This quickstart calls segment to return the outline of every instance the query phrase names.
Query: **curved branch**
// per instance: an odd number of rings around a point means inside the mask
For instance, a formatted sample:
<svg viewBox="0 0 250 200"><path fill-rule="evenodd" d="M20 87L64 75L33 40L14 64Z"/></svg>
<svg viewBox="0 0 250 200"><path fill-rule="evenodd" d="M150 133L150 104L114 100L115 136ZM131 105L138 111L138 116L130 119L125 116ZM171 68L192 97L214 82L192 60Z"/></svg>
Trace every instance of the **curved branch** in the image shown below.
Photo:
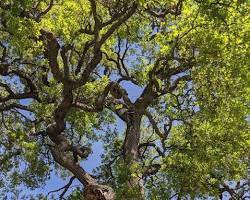
<svg viewBox="0 0 250 200"><path fill-rule="evenodd" d="M58 189L48 192L47 196L52 193L58 192L62 190L64 190L60 196L60 199L62 199L65 194L68 190L70 186L73 182L76 177L74 176L72 176L69 181L66 185Z"/></svg>
<svg viewBox="0 0 250 200"><path fill-rule="evenodd" d="M43 11L38 14L36 18L36 21L40 21L40 18L48 13L52 8L54 4L54 0L50 0L50 2L47 8Z"/></svg>
<svg viewBox="0 0 250 200"><path fill-rule="evenodd" d="M150 112L146 111L145 110L145 115L146 115L148 119L156 133L160 138L165 139L166 137L160 130L158 127L157 123L153 118L153 117Z"/></svg>

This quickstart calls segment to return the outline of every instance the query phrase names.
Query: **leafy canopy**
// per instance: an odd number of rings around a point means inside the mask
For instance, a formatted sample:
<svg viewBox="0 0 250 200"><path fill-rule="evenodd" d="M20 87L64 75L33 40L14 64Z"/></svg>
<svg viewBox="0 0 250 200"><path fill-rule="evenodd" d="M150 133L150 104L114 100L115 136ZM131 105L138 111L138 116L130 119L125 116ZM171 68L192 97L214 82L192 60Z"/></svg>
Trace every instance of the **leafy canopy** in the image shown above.
<svg viewBox="0 0 250 200"><path fill-rule="evenodd" d="M0 5L0 110L1 114L0 135L0 198L21 198L20 190L25 187L32 189L42 187L55 172L64 179L72 176L82 183L71 195L68 199L78 199L82 194L82 189L98 183L112 187L118 199L138 199L141 194L147 199L193 198L210 196L217 199L228 193L232 198L247 199L249 185L250 133L249 129L250 65L250 5L248 0L203 0L149 0L126 1L110 0L1 0ZM90 178L82 164L80 170L78 163L87 158L90 152L96 152L90 146L97 142L102 142L104 150L102 157L102 164L95 170L96 178ZM129 135L139 135L139 140L135 145L138 152L134 154L126 146ZM130 116L141 116L137 131L129 132L134 129ZM52 199L54 195L40 194L39 198ZM125 131L120 128L118 118L127 126ZM130 183L136 180L133 188ZM62 193L61 198L66 194Z"/></svg>

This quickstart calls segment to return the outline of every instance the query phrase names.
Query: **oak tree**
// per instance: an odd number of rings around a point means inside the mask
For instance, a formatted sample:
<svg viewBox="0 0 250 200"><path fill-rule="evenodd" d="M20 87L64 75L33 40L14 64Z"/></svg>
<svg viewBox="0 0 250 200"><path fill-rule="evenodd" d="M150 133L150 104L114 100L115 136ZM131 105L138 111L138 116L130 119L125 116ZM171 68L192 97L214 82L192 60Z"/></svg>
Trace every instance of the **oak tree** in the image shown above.
<svg viewBox="0 0 250 200"><path fill-rule="evenodd" d="M249 110L250 90L250 4L248 0L22 0L0 0L0 111L1 115L0 132L0 199L20 199L19 190L26 188L33 189L41 187L56 173L60 176L70 180L53 198L53 193L38 195L36 199L84 199L88 200L141 199L176 199L215 198L248 199L250 186L249 172L250 152ZM92 145L97 142L102 142L104 151L101 165L91 174L85 170L89 162L84 162L94 150ZM65 195L75 179L80 182L81 187L71 189L71 195ZM125 125L124 131L118 126L120 119ZM22 198L32 199L31 195Z"/></svg>

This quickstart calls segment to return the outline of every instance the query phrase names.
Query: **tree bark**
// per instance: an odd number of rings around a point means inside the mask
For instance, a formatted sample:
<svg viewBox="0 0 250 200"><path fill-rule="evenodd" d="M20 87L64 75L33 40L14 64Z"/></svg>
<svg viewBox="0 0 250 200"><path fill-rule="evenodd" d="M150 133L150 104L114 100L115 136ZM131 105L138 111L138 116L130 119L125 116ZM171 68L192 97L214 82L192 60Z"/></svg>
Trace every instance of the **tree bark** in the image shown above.
<svg viewBox="0 0 250 200"><path fill-rule="evenodd" d="M72 172L77 179L84 185L84 190L83 195L84 199L89 200L115 200L115 195L113 190L111 187L104 185L98 184L97 180L94 178L89 174L77 163L76 163L66 155L64 151L61 150L61 146L67 146L67 144L64 145L62 141L59 147L55 147L51 148L52 154L56 162L66 169L67 169Z"/></svg>
<svg viewBox="0 0 250 200"><path fill-rule="evenodd" d="M138 151L140 136L140 128L141 120L142 116L137 114L137 113L129 115L127 122L127 125L125 138L123 150L123 154L125 159L128 160L137 160L138 156Z"/></svg>
<svg viewBox="0 0 250 200"><path fill-rule="evenodd" d="M84 195L84 199L89 200L115 200L115 195L112 189L112 188L109 187L104 185L100 185L96 184L97 185L87 185L84 190L83 197Z"/></svg>
<svg viewBox="0 0 250 200"><path fill-rule="evenodd" d="M130 116L129 114L129 118L127 121L127 125L125 139L123 147L123 152L124 160L127 165L127 166L131 167L138 162L138 151L140 140L140 127L141 123L142 115L139 114L135 112L133 112ZM140 178L140 174L136 175L138 176L131 176L127 182L127 186L130 188L138 188L138 196L133 199L140 200L144 199L143 197L144 192L143 190L142 181Z"/></svg>

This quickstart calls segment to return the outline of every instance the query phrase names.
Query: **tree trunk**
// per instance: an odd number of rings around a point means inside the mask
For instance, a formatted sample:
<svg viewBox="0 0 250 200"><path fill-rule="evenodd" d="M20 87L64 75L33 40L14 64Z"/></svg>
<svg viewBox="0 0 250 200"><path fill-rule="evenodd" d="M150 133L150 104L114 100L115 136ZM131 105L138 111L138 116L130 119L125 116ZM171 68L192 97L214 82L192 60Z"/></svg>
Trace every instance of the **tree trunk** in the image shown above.
<svg viewBox="0 0 250 200"><path fill-rule="evenodd" d="M140 127L141 123L142 115L138 115L137 113L133 113L129 118L127 122L126 134L124 143L123 148L123 152L124 160L127 166L131 167L138 162L138 150L140 139ZM137 199L135 200L143 199L143 193L142 180L138 177L140 177L140 173L136 176L131 176L128 182L127 181L127 186L130 188L138 188L138 196L133 199Z"/></svg>
<svg viewBox="0 0 250 200"><path fill-rule="evenodd" d="M84 199L89 200L115 200L115 195L112 189L112 188L109 187L104 185L99 185L100 184L96 185L87 185L84 190L83 197L84 195Z"/></svg>
<svg viewBox="0 0 250 200"><path fill-rule="evenodd" d="M132 115L130 115L129 119L127 122L126 134L123 149L123 153L125 160L129 160L134 161L138 159L138 149L140 137L140 130L141 118L143 117L138 115L134 114Z"/></svg>

